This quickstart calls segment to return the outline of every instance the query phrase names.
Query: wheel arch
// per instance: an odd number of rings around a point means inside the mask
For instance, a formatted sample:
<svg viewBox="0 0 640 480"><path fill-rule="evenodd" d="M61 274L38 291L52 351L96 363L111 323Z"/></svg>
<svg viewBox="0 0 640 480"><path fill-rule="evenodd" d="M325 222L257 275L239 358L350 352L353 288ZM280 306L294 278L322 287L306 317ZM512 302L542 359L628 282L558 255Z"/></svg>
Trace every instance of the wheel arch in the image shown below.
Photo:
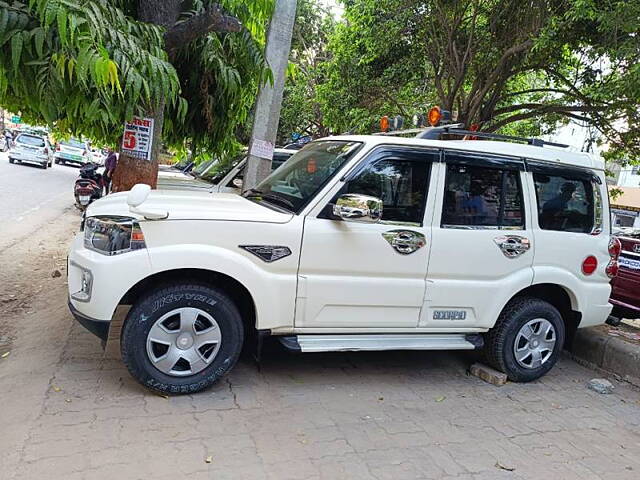
<svg viewBox="0 0 640 480"><path fill-rule="evenodd" d="M202 282L224 291L234 301L240 312L246 332L252 332L256 327L256 306L254 298L246 287L236 279L223 273L206 269L192 268L183 268L160 271L139 281L128 290L119 301L118 305L131 305L146 291L161 285L183 281L188 282Z"/></svg>
<svg viewBox="0 0 640 480"><path fill-rule="evenodd" d="M554 306L560 313L564 321L566 334L565 337L565 348L570 348L575 332L580 324L581 314L578 308L578 302L574 293L569 289L561 285L552 283L541 283L529 286L516 293L509 301L521 297L534 297L548 302Z"/></svg>

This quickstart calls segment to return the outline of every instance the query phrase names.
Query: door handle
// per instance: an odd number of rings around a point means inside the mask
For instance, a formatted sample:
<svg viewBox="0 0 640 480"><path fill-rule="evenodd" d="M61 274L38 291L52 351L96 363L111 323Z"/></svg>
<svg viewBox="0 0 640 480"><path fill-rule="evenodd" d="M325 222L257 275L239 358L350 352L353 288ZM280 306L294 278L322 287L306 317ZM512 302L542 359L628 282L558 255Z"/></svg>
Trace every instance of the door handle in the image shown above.
<svg viewBox="0 0 640 480"><path fill-rule="evenodd" d="M426 245L426 239L424 235L418 232L407 230L393 230L382 233L383 238L399 253L405 255L411 254Z"/></svg>
<svg viewBox="0 0 640 480"><path fill-rule="evenodd" d="M494 241L498 247L507 258L515 258L527 252L530 248L531 244L528 238L517 235L505 235L494 238Z"/></svg>

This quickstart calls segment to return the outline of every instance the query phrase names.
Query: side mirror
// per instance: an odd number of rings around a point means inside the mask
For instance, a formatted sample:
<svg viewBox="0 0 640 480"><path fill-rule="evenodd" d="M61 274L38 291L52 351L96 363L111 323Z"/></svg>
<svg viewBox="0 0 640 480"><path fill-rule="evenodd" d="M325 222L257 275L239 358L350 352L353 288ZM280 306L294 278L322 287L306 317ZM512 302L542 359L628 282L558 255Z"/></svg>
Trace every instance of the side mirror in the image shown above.
<svg viewBox="0 0 640 480"><path fill-rule="evenodd" d="M232 183L235 188L242 189L243 183L243 179L241 178L236 178L232 180Z"/></svg>
<svg viewBox="0 0 640 480"><path fill-rule="evenodd" d="M129 207L129 211L132 213L141 215L150 220L159 220L168 218L170 212L146 208L141 208L142 204L146 201L151 191L151 187L146 184L136 184L129 192L127 196L127 203Z"/></svg>
<svg viewBox="0 0 640 480"><path fill-rule="evenodd" d="M364 223L375 223L379 222L382 216L383 206L383 201L375 197L358 194L344 194L338 198L333 208L333 212L334 216L338 217L345 221Z"/></svg>

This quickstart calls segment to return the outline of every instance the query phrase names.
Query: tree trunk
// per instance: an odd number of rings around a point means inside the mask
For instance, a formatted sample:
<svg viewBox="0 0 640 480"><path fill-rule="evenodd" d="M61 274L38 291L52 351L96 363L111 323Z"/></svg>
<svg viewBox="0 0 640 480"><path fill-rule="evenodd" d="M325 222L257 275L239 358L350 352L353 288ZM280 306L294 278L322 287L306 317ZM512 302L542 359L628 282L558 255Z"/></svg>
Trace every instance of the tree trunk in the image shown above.
<svg viewBox="0 0 640 480"><path fill-rule="evenodd" d="M158 165L158 161L162 138L162 132L164 116L164 101L152 112L145 113L145 117L154 119L153 140L151 154L151 161L135 158L125 154L121 153L112 180L112 192L129 191L133 186L139 183L149 184L153 189L157 187Z"/></svg>
<svg viewBox="0 0 640 480"><path fill-rule="evenodd" d="M129 190L138 183L145 183L155 188L157 184L158 160L160 148L162 141L162 130L164 118L164 109L165 103L164 98L156 98L155 103L143 116L154 119L154 128L151 155L151 161L142 160L121 154L113 176L112 191L124 191ZM138 0L138 20L170 28L175 24L179 16L181 0Z"/></svg>

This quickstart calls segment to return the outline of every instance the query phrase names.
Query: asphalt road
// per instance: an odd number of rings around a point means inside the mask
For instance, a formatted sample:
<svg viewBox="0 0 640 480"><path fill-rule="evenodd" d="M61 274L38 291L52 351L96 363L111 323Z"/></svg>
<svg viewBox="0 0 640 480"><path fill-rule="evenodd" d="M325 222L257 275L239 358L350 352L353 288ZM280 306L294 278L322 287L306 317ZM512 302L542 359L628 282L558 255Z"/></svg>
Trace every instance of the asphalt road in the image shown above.
<svg viewBox="0 0 640 480"><path fill-rule="evenodd" d="M78 168L74 167L55 165L51 168L44 170L36 166L25 164L9 164L6 152L0 154L0 252L47 224L53 221L69 208L74 208L73 188L75 180L78 176Z"/></svg>

